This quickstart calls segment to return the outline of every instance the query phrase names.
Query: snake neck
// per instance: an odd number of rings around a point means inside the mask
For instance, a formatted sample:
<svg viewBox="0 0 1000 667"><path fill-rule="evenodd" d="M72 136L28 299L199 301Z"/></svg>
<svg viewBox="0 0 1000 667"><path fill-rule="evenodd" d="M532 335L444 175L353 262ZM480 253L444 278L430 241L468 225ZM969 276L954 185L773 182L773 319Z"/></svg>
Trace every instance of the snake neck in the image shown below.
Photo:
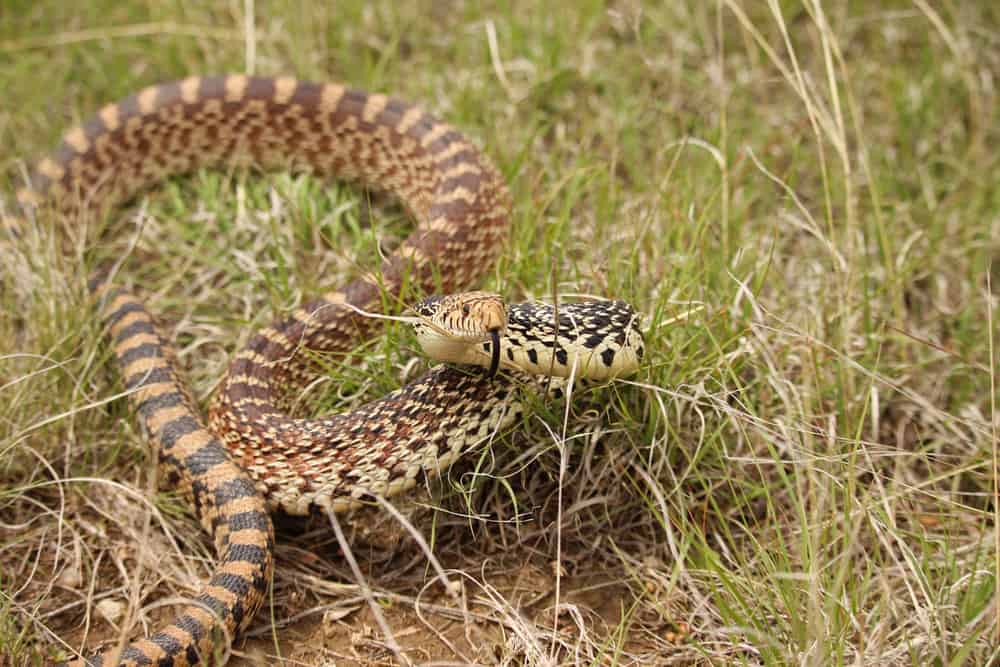
<svg viewBox="0 0 1000 667"><path fill-rule="evenodd" d="M527 303L511 305L508 312L507 331L500 339L501 367L536 375L560 376L602 381L634 373L644 354L644 343L640 327L640 317L630 304L620 301L591 301L561 305L558 309L547 304ZM433 349L424 348L428 355L440 361L486 367L490 366L492 355L492 343L488 341L473 345L441 343Z"/></svg>

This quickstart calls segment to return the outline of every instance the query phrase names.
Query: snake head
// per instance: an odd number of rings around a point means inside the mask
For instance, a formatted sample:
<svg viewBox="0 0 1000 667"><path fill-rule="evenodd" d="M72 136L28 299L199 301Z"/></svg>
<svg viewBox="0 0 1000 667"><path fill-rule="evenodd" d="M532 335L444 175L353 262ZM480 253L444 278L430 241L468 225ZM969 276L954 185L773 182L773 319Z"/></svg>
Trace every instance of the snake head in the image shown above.
<svg viewBox="0 0 1000 667"><path fill-rule="evenodd" d="M507 330L507 306L499 295L485 292L475 291L442 296L432 296L415 305L412 310L419 318L413 325L419 343L426 354L437 361L477 365L489 368L489 376L493 377L498 369L500 360L500 338Z"/></svg>

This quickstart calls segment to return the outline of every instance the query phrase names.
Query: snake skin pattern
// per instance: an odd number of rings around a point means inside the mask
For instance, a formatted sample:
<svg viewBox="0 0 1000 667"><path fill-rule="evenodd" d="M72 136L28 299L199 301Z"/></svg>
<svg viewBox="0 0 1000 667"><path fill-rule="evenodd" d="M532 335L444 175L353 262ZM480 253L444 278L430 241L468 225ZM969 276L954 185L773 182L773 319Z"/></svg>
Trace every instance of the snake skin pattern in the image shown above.
<svg viewBox="0 0 1000 667"><path fill-rule="evenodd" d="M418 223L413 233L373 272L300 308L255 336L236 357L210 411L212 431L205 429L171 361L172 353L140 301L96 274L91 280L131 401L148 427L165 479L187 492L203 526L214 537L220 562L209 582L171 624L151 636L71 664L179 666L217 662L219 647L242 633L262 603L271 576L273 532L261 490L268 493L267 504L300 514L314 505L335 510L347 509L374 493L389 495L415 484L419 473L439 470L470 442L517 415L503 406L512 380L486 381L454 369L440 368L357 412L325 420L294 420L283 413L292 392L313 376L312 352L346 353L376 330L379 321L363 317L348 306L376 312L395 300L405 283L417 291L452 291L473 283L493 262L507 233L511 201L497 169L460 133L417 108L380 94L367 94L336 85L234 75L190 78L152 87L104 108L81 126L69 131L53 155L40 161L18 199L27 216L46 206L72 222L107 214L116 205L165 177L205 166L234 165L304 170L320 175L361 181L397 196ZM235 462L223 445L258 479L256 483ZM23 221L6 220L4 226L15 231ZM459 408L444 414L448 400ZM294 442L294 455L284 447Z"/></svg>
<svg viewBox="0 0 1000 667"><path fill-rule="evenodd" d="M500 340L500 364L504 368L530 375L563 378L576 377L596 382L634 373L644 354L644 342L640 327L640 315L625 301L610 300L565 303L558 308L542 303L523 303L503 306L505 330ZM468 329L460 320L485 297L501 301L496 295L464 294L432 297L417 304L415 311L429 320L414 325L418 341L429 357L454 363L487 367L491 365L492 343L488 341L475 345L454 345L454 333L445 340L433 333L435 328L444 325L450 330L461 332ZM477 325L481 322L489 322L488 318L476 317ZM459 307L450 307L452 301Z"/></svg>

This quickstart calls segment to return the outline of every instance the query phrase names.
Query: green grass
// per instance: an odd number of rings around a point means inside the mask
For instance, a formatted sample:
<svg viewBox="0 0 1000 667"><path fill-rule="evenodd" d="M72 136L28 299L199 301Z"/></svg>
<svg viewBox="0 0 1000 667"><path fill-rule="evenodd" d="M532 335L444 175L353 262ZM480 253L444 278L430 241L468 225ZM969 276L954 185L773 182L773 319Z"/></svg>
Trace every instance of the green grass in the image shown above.
<svg viewBox="0 0 1000 667"><path fill-rule="evenodd" d="M430 561L391 517L362 515L346 531L393 634L411 659L516 664L793 664L964 665L998 661L994 482L1000 233L998 73L1000 16L991 3L828 3L821 14L813 3L494 3L301 3L61 2L6 2L0 13L0 189L7 212L28 164L51 148L65 128L142 86L192 73L243 71L339 81L416 101L463 129L498 163L510 184L516 206L511 239L484 286L516 299L586 294L627 299L646 315L648 359L639 376L579 396L564 424L561 406L540 406L539 416L449 472L444 492L409 509L408 520L431 542L436 560L466 586L467 607L422 591ZM174 490L156 488L155 466L128 405L83 287L87 266L126 256L121 275L164 320L198 398L206 403L232 354L253 330L376 263L379 241L392 245L410 229L399 209L352 187L286 174L201 172L156 188L98 231L45 220L0 253L0 664L37 664L161 622L171 610L155 604L192 593L211 567L211 546ZM382 640L327 525L282 528L272 603L237 650L248 663L386 660ZM345 409L399 386L416 347L408 331L393 326L352 365L337 366L305 397L322 410ZM124 611L115 626L99 605Z"/></svg>

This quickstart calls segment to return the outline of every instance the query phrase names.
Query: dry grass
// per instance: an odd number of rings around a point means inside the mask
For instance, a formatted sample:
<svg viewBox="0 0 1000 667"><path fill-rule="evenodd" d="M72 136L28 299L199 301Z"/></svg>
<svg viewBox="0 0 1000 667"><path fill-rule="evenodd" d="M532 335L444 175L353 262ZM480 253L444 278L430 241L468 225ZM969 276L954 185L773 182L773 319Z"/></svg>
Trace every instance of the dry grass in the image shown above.
<svg viewBox="0 0 1000 667"><path fill-rule="evenodd" d="M270 603L234 652L233 664L383 664L399 659L438 664L986 664L998 660L997 401L995 348L1000 257L997 73L1000 69L1000 16L991 3L826 3L519 3L516 10L450 3L177 3L8 1L0 11L0 135L3 202L65 127L140 86L194 72L239 71L339 80L415 100L465 129L504 168L516 200L515 230L488 287L518 299L577 293L627 298L646 314L649 362L638 377L578 395L570 407L541 405L524 426L465 459L427 493L399 501L401 515L375 509L340 521L361 579L343 556L330 520L279 521L278 565ZM44 219L0 258L0 664L35 664L157 626L211 571L212 549L178 495L163 489L83 292L85 268L110 257L127 257L123 273L168 324L195 393L204 401L247 334L321 289L341 284L407 232L408 223L392 205L306 176L204 172L166 183L100 230ZM392 389L415 372L409 332L393 327L365 348L361 365L336 368L304 398L319 411L346 409Z"/></svg>

